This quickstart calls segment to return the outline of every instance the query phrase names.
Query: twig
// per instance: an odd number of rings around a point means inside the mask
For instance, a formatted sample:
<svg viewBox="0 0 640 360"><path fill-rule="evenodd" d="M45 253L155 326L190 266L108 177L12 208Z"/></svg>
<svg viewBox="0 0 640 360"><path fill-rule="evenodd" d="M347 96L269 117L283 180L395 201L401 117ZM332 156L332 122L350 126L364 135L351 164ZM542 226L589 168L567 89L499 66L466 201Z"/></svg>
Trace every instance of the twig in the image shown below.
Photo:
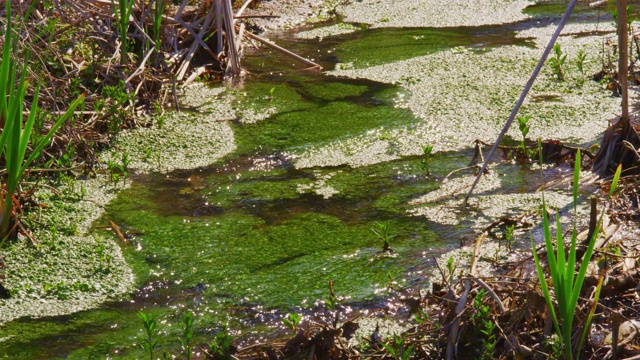
<svg viewBox="0 0 640 360"><path fill-rule="evenodd" d="M488 295L492 297L495 301L499 309L502 314L506 313L506 310L502 301L498 295L490 288L488 284L486 284L483 280L472 275L469 275L463 279L470 279L474 281L480 286L484 289L485 289Z"/></svg>
<svg viewBox="0 0 640 360"><path fill-rule="evenodd" d="M465 290L461 296L456 308L456 317L452 323L446 353L446 359L449 360L453 359L454 355L457 355L457 346L458 338L461 322L461 315L464 311L471 288L470 283L470 279L466 279L464 283ZM483 234L477 237L474 246L474 250L469 275L472 276L476 275L478 255L478 250L483 240L487 235Z"/></svg>
<svg viewBox="0 0 640 360"><path fill-rule="evenodd" d="M276 15L269 15L261 14L257 14L255 15L235 15L234 18L235 19L257 18L279 18L282 16Z"/></svg>
<svg viewBox="0 0 640 360"><path fill-rule="evenodd" d="M109 224L112 229L117 235L121 241L125 246L128 246L129 244L128 240L125 237L121 231L121 228L116 223L111 220L110 219Z"/></svg>

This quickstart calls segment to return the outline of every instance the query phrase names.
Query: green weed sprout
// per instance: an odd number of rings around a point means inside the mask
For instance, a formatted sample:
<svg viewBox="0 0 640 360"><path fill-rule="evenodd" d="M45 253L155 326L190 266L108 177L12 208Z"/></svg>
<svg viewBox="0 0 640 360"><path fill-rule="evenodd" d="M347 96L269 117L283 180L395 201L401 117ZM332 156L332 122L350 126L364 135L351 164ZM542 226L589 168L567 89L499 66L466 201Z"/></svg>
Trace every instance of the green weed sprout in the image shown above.
<svg viewBox="0 0 640 360"><path fill-rule="evenodd" d="M56 120L47 134L38 138L32 145L34 151L27 157L27 149L32 135L32 131L39 112L38 100L40 87L36 87L30 110L23 127L24 104L28 86L27 78L29 57L27 55L21 72L17 87L15 87L18 70L16 65L12 58L12 54L16 51L16 43L13 38L14 27L11 20L10 1L6 1L6 12L7 24L5 28L5 39L0 67L0 117L4 119L4 124L0 140L0 155L4 157L7 175L6 182L2 187L4 191L4 199L0 198L0 245L12 233L11 224L15 194L19 183L24 173L30 164L39 157L41 152L64 122L72 115L74 110L84 101L84 95L82 95L72 103L64 114Z"/></svg>
<svg viewBox="0 0 640 360"><path fill-rule="evenodd" d="M153 352L157 346L159 339L159 334L157 324L157 315L153 313L146 313L141 311L136 315L143 323L144 328L145 332L145 336L142 341L142 346L145 351L149 354L150 360L154 360Z"/></svg>
<svg viewBox="0 0 640 360"><path fill-rule="evenodd" d="M220 331L216 335L212 343L209 344L209 347L212 352L213 358L219 360L228 360L232 359L231 354L232 346L232 342L233 338L229 333L226 325L223 325Z"/></svg>
<svg viewBox="0 0 640 360"><path fill-rule="evenodd" d="M577 55L577 64L576 62L579 72L580 70L581 76L581 81L584 81L584 65L587 54L585 53L583 49L580 49Z"/></svg>
<svg viewBox="0 0 640 360"><path fill-rule="evenodd" d="M405 349L404 344L405 338L394 334L393 341L393 345L386 344L382 344L382 345L392 357L396 360L405 360L409 359L412 354L414 350L414 344Z"/></svg>
<svg viewBox="0 0 640 360"><path fill-rule="evenodd" d="M193 338L193 332L194 316L191 311L187 311L182 314L182 327L183 333L181 338L179 339L183 346L184 351L186 355L186 360L191 360L192 356L193 342L192 344Z"/></svg>
<svg viewBox="0 0 640 360"><path fill-rule="evenodd" d="M554 248L546 206L543 193L543 223L544 237L548 260L549 270L556 299L557 311L544 275L543 269L536 251L534 241L531 237L532 249L538 276L544 296L563 350L564 360L573 360L572 345L572 327L577 308L578 299L594 249L595 240L600 231L603 219L601 215L593 235L589 241L577 274L575 273L577 241L576 223L574 219L571 243L566 258L559 215L556 211L556 239L557 248ZM576 154L573 184L573 192L574 214L577 206L578 186L581 160L579 150ZM579 345L575 350L579 354L592 318L592 315L587 318ZM614 176L609 194L609 198L613 195L621 174L621 166L619 166ZM602 282L597 285L596 293L599 294Z"/></svg>
<svg viewBox="0 0 640 360"><path fill-rule="evenodd" d="M511 247L513 240L515 227L515 223L511 225L505 227L504 235L506 246L508 251L511 251Z"/></svg>
<svg viewBox="0 0 640 360"><path fill-rule="evenodd" d="M128 33L129 21L135 0L118 0L118 5L117 7L113 0L111 0L112 7L114 11L114 15L118 26L118 30L120 38L121 44L121 56L120 61L122 65L126 64L127 60L128 50L128 41L127 37Z"/></svg>
<svg viewBox="0 0 640 360"><path fill-rule="evenodd" d="M497 327L495 323L489 318L489 313L490 311L488 306L482 304L483 300L486 296L486 292L481 288L474 299L474 305L476 312L473 317L473 321L480 330L482 337L482 353L479 359L486 360L494 359L497 342L497 338L495 334L495 331Z"/></svg>
<svg viewBox="0 0 640 360"><path fill-rule="evenodd" d="M298 326L301 320L302 320L302 316L298 314L294 313L288 313L286 317L282 319L282 322L295 334L297 331Z"/></svg>
<svg viewBox="0 0 640 360"><path fill-rule="evenodd" d="M453 257L449 257L447 261L446 266L448 273L448 277L449 287L453 286L453 281L455 273L457 267L455 263L454 264L454 259Z"/></svg>
<svg viewBox="0 0 640 360"><path fill-rule="evenodd" d="M519 148L524 159L528 159L531 157L531 153L526 145L526 141L528 133L530 129L529 121L532 116L528 115L526 116L520 116L517 118L519 126L519 129L522 135L522 140L518 148Z"/></svg>
<svg viewBox="0 0 640 360"><path fill-rule="evenodd" d="M567 55L563 53L559 44L553 45L554 57L550 58L549 59L550 64L554 73L559 81L564 81L565 79L564 73L562 68L566 60Z"/></svg>
<svg viewBox="0 0 640 360"><path fill-rule="evenodd" d="M421 168L426 174L428 176L430 175L429 166L432 160L432 156L433 146L429 145L422 146L422 148L424 157L423 158L420 162L420 166Z"/></svg>
<svg viewBox="0 0 640 360"><path fill-rule="evenodd" d="M377 228L372 227L371 230L379 239L383 241L383 247L382 252L393 252L390 246L391 239L396 235L389 235L389 227L387 223L375 222Z"/></svg>

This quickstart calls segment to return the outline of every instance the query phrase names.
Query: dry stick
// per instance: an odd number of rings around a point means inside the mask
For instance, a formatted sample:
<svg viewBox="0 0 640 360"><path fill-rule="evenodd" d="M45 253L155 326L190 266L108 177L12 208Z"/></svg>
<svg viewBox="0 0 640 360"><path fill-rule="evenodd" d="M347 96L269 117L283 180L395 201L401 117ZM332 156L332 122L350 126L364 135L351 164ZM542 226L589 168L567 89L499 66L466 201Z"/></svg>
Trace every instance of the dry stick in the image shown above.
<svg viewBox="0 0 640 360"><path fill-rule="evenodd" d="M125 84L128 84L134 77L138 75L144 71L146 62L154 51L156 47L154 46L153 46L144 58L138 68L125 80Z"/></svg>
<svg viewBox="0 0 640 360"><path fill-rule="evenodd" d="M186 29L194 38L194 40L198 42L214 59L218 58L209 47L202 39L199 35L195 33L194 29L187 25L184 21L180 19L176 19L176 21Z"/></svg>
<svg viewBox="0 0 640 360"><path fill-rule="evenodd" d="M199 76L203 74L206 70L206 66L201 66L197 68L196 68L194 72L192 72L190 76L186 79L182 85L182 87L184 87L188 85L192 82Z"/></svg>
<svg viewBox="0 0 640 360"><path fill-rule="evenodd" d="M470 279L474 281L485 290L490 297L493 298L497 305L501 313L502 314L506 313L506 310L502 301L498 295L490 288L488 284L487 284L481 279L472 275L468 275L466 279Z"/></svg>
<svg viewBox="0 0 640 360"><path fill-rule="evenodd" d="M222 9L221 0L215 0L215 9L217 38L216 53L219 57L223 50L222 24Z"/></svg>
<svg viewBox="0 0 640 360"><path fill-rule="evenodd" d="M635 149L635 147L629 141L623 140L622 142L623 146L634 153L638 161L640 161L640 154L639 150Z"/></svg>
<svg viewBox="0 0 640 360"><path fill-rule="evenodd" d="M238 19L257 18L279 18L282 16L276 15L269 15L261 14L257 14L255 15L236 15L235 14L234 19Z"/></svg>
<svg viewBox="0 0 640 360"><path fill-rule="evenodd" d="M499 135L490 152L484 162L481 170L478 174L465 198L465 204L466 204L476 185L486 169L488 162L492 157L498 147L499 144L511 125L515 118L527 95L553 47L563 28L567 22L573 9L578 1L576 0L571 0L557 28L549 42L538 63L526 85L521 95L502 130Z"/></svg>
<svg viewBox="0 0 640 360"><path fill-rule="evenodd" d="M129 243L128 241L121 231L120 226L119 226L114 222L110 220L109 223L109 224L112 229L117 235L123 244L124 245L129 245Z"/></svg>
<svg viewBox="0 0 640 360"><path fill-rule="evenodd" d="M621 106L622 108L621 121L629 121L628 92L628 70L627 21L627 0L617 0L618 28L619 68L619 75L621 90Z"/></svg>
<svg viewBox="0 0 640 360"><path fill-rule="evenodd" d="M454 354L457 355L457 349L458 335L461 323L461 315L465 308L471 288L471 279L467 279L463 281L465 289L456 307L456 317L452 323L448 342L447 346L446 359L449 360L453 359ZM483 239L486 238L486 234L482 234L477 237L474 245L474 249L469 276L475 276L477 270L478 250Z"/></svg>
<svg viewBox="0 0 640 360"><path fill-rule="evenodd" d="M229 60L227 68L225 72L226 77L230 75L233 77L240 75L241 68L240 67L240 63L237 52L236 41L235 27L233 19L233 14L232 9L231 0L223 0L224 22L225 29L228 46L228 54Z"/></svg>
<svg viewBox="0 0 640 360"><path fill-rule="evenodd" d="M249 38L256 40L274 49L292 57L299 61L300 61L316 69L321 70L322 66L285 49L269 41L250 32L246 32L245 35Z"/></svg>
<svg viewBox="0 0 640 360"><path fill-rule="evenodd" d="M253 2L253 0L246 0L242 7L240 8L234 17L235 18L241 16L242 16L243 12L245 11L249 4Z"/></svg>

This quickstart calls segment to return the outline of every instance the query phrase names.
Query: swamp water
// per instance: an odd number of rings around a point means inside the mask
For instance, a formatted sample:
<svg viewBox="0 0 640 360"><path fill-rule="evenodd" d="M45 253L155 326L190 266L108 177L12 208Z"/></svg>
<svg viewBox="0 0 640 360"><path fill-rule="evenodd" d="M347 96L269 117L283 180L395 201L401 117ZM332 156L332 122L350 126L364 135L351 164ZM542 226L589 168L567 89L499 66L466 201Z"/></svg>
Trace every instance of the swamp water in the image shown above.
<svg viewBox="0 0 640 360"><path fill-rule="evenodd" d="M438 152L429 167L434 178L425 177L418 155L361 167L338 166L297 169L287 154L382 128L410 127L417 121L409 111L395 106L403 91L398 87L365 80L354 80L287 70L291 62L276 55L264 56L264 51L245 60L246 67L254 72L237 92L238 108L249 107L259 112L274 106L278 111L255 123L233 123L237 150L210 167L161 174L135 175L128 180L133 184L110 205L100 225L111 219L122 226L134 245L123 250L140 286L130 296L95 309L59 317L16 320L0 327L0 357L19 359L69 358L73 359L144 358L139 343L142 325L136 314L140 310L157 312L160 317L161 347L177 355L180 315L186 308L196 314L196 343L210 342L222 323L227 323L237 337L259 337L280 325L281 316L292 310L311 315L320 312L322 300L328 298L328 281L332 278L337 295L354 310L381 307L390 296L386 289L391 279L403 287L425 287L433 265L432 256L445 252L473 234L467 222L449 226L409 214L411 200L439 187L437 179L456 169L467 166L474 152ZM452 29L379 29L328 38L322 41L283 38L278 42L332 68L337 61L359 67L380 64L459 46L487 52L494 46L512 45L532 46L526 39L515 39L514 29L540 24L534 20L523 23L491 27ZM528 191L537 185L537 178L519 166L504 166L498 171L511 174L502 178L502 187L495 193ZM379 223L388 224L394 255L379 254L383 244L371 230Z"/></svg>

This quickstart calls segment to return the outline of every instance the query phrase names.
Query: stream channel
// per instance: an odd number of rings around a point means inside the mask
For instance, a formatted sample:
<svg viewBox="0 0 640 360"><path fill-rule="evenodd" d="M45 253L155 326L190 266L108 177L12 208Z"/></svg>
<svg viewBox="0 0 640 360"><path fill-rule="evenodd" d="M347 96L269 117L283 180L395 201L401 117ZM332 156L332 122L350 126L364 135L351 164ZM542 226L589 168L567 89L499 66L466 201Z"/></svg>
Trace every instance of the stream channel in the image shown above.
<svg viewBox="0 0 640 360"><path fill-rule="evenodd" d="M283 330L279 318L292 310L312 316L323 311L322 301L328 297L328 280L333 279L335 291L352 310L383 308L390 298L387 286L391 278L403 287L428 287L427 277L433 268L433 255L438 256L474 234L466 221L450 226L409 214L410 201L439 187L438 180L451 171L468 165L474 151L437 152L430 167L433 177L426 177L420 166L421 156L413 156L362 167L338 166L297 169L287 156L288 152L358 135L376 129L410 128L417 120L410 111L395 106L404 93L400 87L367 80L356 80L291 70L291 61L264 49L251 53L243 63L250 72L241 89L237 107L276 105L278 112L256 123L232 123L237 149L212 166L166 174L132 175L130 188L119 194L97 225L113 220L132 236L133 246L122 249L135 274L138 289L124 299L104 304L99 308L63 316L35 319L23 318L1 326L0 358L23 359L67 358L71 359L142 358L144 353L139 345L142 324L135 314L141 310L158 312L162 333L161 347L177 355L181 346L177 340L180 315L186 308L196 314L196 343L210 341L222 323L228 323L235 336L254 339ZM481 52L505 45L533 46L528 40L515 38L515 31L557 22L559 7L532 7L533 18L522 22L496 26L453 28L397 28L373 29L316 40L295 39L289 32L270 35L279 43L332 69L336 63L352 62L354 67L383 64L461 46ZM494 193L529 192L540 183L525 167L504 164L500 187ZM382 243L370 229L386 223L392 235L393 256L380 254ZM593 22L594 13L580 12L573 17Z"/></svg>

